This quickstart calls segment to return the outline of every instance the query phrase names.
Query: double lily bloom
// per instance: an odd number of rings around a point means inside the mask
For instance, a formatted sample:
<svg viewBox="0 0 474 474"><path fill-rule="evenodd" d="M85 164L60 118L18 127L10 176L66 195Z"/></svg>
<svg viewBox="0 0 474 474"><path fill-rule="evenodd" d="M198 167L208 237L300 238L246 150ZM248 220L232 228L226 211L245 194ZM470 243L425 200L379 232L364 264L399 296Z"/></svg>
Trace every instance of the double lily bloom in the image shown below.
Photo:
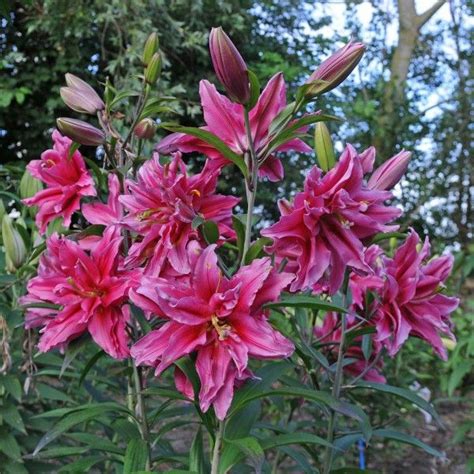
<svg viewBox="0 0 474 474"><path fill-rule="evenodd" d="M36 217L36 223L41 234L45 233L48 223L57 218L63 217L63 227L69 227L73 213L79 209L81 197L86 196L95 196L96 192L93 180L85 165L84 160L80 152L76 150L69 157L72 141L55 130L52 136L54 144L53 148L42 153L40 160L34 160L29 163L27 168L31 175L45 184L47 188L40 191L32 197L22 200L27 206L39 206L39 211Z"/></svg>
<svg viewBox="0 0 474 474"><path fill-rule="evenodd" d="M363 179L364 174L372 170L375 156L371 148L359 156L352 146L347 146L335 167L325 174L316 166L310 172L305 181L304 190L296 195L293 203L280 202L280 211L282 216L278 222L261 232L265 237L273 238L273 243L267 250L274 254L277 264L286 263L285 270L295 274L296 278L291 285L291 292L310 289L316 292L328 292L333 295L341 286L346 267L350 267L366 273L372 271L365 261L363 240L379 232L388 232L398 229L396 225L386 225L402 214L399 209L385 205L385 201L393 196L389 191L368 188Z"/></svg>
<svg viewBox="0 0 474 474"><path fill-rule="evenodd" d="M271 181L280 181L284 175L284 170L281 161L273 153L266 157L267 148L273 137L270 128L271 123L286 106L286 88L282 73L278 73L271 78L260 96L258 101L249 114L250 128L256 154L258 159L263 160L259 168L259 176L267 178ZM211 132L218 137L235 153L242 156L250 154L250 146L245 129L244 114L244 106L230 101L227 97L217 92L215 86L205 80L201 80L199 89L204 118L206 125L202 129ZM157 145L156 150L165 154L178 150L184 153L197 152L203 153L219 168L231 163L213 146L195 137L181 133L173 133L165 138ZM275 152L296 151L306 153L310 152L311 148L298 138L294 138L277 147Z"/></svg>
<svg viewBox="0 0 474 474"><path fill-rule="evenodd" d="M235 384L251 376L247 367L250 357L260 359L276 359L288 357L293 353L294 345L272 328L262 307L265 303L277 300L283 288L291 282L293 276L287 273L276 273L269 258L255 259L250 265L244 266L230 279L224 276L218 266L214 244L202 250L190 244L188 251L192 268L188 278L156 278L152 281L146 280L131 295L133 301L147 311L157 307L166 320L160 328L149 333L131 348L131 353L137 363L153 366L157 376L180 358L193 352L197 352L196 369L201 382L199 397L201 410L206 412L212 404L218 418L224 419L232 400ZM189 385L183 378L183 374L178 372L177 387L188 387L185 392L189 394Z"/></svg>
<svg viewBox="0 0 474 474"><path fill-rule="evenodd" d="M157 155L141 167L136 181L126 180L127 194L121 196L120 201L128 212L123 221L124 225L140 237L132 245L126 262L128 266L146 265L145 273L156 274L168 263L179 273L188 273L190 269L186 249L190 240L200 239L199 232L193 228L193 222L196 217L206 220L212 220L217 224L220 235L225 239L235 235L231 227L232 208L239 202L239 198L215 194L219 171L207 163L200 173L188 176L185 165L178 152L168 164L161 165Z"/></svg>
<svg viewBox="0 0 474 474"><path fill-rule="evenodd" d="M122 238L113 228L107 230L90 252L83 249L80 244L54 234L48 239L46 252L41 259L37 276L28 282L28 294L22 299L22 304L34 306L37 302L58 305L58 309L31 308L27 313L27 323L29 327L43 326L38 348L43 352L56 348L61 348L87 331L98 345L113 358L121 359L127 357L129 353L126 325L129 320L128 294L130 289L138 283L141 270L124 270L120 249Z"/></svg>
<svg viewBox="0 0 474 474"><path fill-rule="evenodd" d="M383 255L383 250L376 246L369 247L367 260L373 269L373 274L364 276L353 274L350 280L350 287L353 294L353 308L357 311L362 311L369 316L369 323L375 326L376 332L375 340L386 347L390 356L395 356L409 336L419 337L429 343L441 358L446 359L447 354L440 335L454 339L451 329L450 314L458 307L459 299L447 296L440 292L452 269L453 257L447 255L428 259L430 255L430 246L427 238L421 246L419 236L412 230L404 244L399 247L392 258ZM372 303L366 308L366 294L370 291L376 295Z"/></svg>

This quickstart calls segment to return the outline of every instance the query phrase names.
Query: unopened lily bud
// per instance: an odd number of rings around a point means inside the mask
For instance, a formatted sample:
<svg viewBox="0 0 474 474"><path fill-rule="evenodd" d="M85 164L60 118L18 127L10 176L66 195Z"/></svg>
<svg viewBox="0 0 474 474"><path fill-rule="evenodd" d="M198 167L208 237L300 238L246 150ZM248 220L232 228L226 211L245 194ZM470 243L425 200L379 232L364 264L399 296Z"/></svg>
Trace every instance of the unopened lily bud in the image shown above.
<svg viewBox="0 0 474 474"><path fill-rule="evenodd" d="M82 95L88 103L93 105L95 111L91 113L95 114L96 111L104 109L105 106L103 101L97 93L89 84L73 74L67 73L65 77L68 88L72 89ZM70 105L66 103L66 105Z"/></svg>
<svg viewBox="0 0 474 474"><path fill-rule="evenodd" d="M159 45L159 39L157 34L158 33L154 32L150 34L145 43L142 59L143 64L146 68L148 66L154 54L157 53Z"/></svg>
<svg viewBox="0 0 474 474"><path fill-rule="evenodd" d="M372 189L384 190L388 190L394 187L400 180L406 171L411 157L411 153L404 150L402 151L388 160L375 170L368 182L368 187Z"/></svg>
<svg viewBox="0 0 474 474"><path fill-rule="evenodd" d="M26 170L22 177L20 181L19 192L21 198L24 199L29 198L34 196L43 189L43 185L41 181L35 178L30 174L28 170Z"/></svg>
<svg viewBox="0 0 474 474"><path fill-rule="evenodd" d="M306 84L310 84L314 83L313 87L309 87L306 94L312 96L325 93L333 89L345 80L357 65L361 59L365 51L365 46L363 43L350 41L350 42L324 61L312 74L306 82Z"/></svg>
<svg viewBox="0 0 474 474"><path fill-rule="evenodd" d="M335 155L332 142L329 131L326 125L322 122L317 122L315 129L315 149L318 161L320 166L323 171L329 171L335 164Z"/></svg>
<svg viewBox="0 0 474 474"><path fill-rule="evenodd" d="M153 120L149 118L145 118L138 123L134 130L134 135L141 139L152 139L155 134L157 126Z"/></svg>
<svg viewBox="0 0 474 474"><path fill-rule="evenodd" d="M95 115L98 110L94 104L88 100L86 96L81 93L83 92L67 87L61 87L60 90L60 94L63 101L69 108L77 112L87 114Z"/></svg>
<svg viewBox="0 0 474 474"><path fill-rule="evenodd" d="M100 146L105 140L105 134L99 129L83 121L70 118L58 118L56 122L58 128L62 134L67 136L75 142L87 146Z"/></svg>
<svg viewBox="0 0 474 474"><path fill-rule="evenodd" d="M26 247L22 237L18 231L14 226L9 214L4 214L2 221L2 236L4 248L8 263L9 271L20 268L23 263L25 262L27 254Z"/></svg>
<svg viewBox="0 0 474 474"><path fill-rule="evenodd" d="M230 98L234 101L243 104L247 104L250 98L250 87L248 69L246 63L233 43L221 27L216 28L212 28L209 39L209 45L211 58L215 72L219 80L225 88Z"/></svg>
<svg viewBox="0 0 474 474"><path fill-rule="evenodd" d="M160 74L161 70L161 57L159 53L154 53L150 60L150 61L145 71L145 79L147 83L151 85L155 84Z"/></svg>
<svg viewBox="0 0 474 474"><path fill-rule="evenodd" d="M5 215L6 209L5 211L5 206L2 199L0 199L0 221L2 220L4 215Z"/></svg>

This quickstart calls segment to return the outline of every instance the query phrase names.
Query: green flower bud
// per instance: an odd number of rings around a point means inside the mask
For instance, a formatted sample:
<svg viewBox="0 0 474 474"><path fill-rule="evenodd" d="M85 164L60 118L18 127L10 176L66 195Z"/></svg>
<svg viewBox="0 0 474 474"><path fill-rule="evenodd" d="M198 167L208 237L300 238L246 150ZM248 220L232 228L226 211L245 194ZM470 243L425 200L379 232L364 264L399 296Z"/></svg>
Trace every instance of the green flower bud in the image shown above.
<svg viewBox="0 0 474 474"><path fill-rule="evenodd" d="M159 45L159 38L156 32L150 34L145 43L142 59L143 64L146 68L148 66L154 54L157 53Z"/></svg>
<svg viewBox="0 0 474 474"><path fill-rule="evenodd" d="M27 252L25 244L19 232L14 226L9 214L4 214L2 221L2 236L7 262L7 268L9 271L13 271L21 267L21 266L26 260Z"/></svg>
<svg viewBox="0 0 474 474"><path fill-rule="evenodd" d="M317 122L315 129L315 149L318 161L320 166L323 171L329 171L335 164L335 156L332 142L329 131L326 125L322 122Z"/></svg>
<svg viewBox="0 0 474 474"><path fill-rule="evenodd" d="M159 53L154 53L145 71L145 79L147 83L151 85L155 84L160 74L161 70L161 57Z"/></svg>
<svg viewBox="0 0 474 474"><path fill-rule="evenodd" d="M24 199L32 197L42 190L43 186L42 182L35 178L26 170L22 177L20 181L19 192L21 198Z"/></svg>

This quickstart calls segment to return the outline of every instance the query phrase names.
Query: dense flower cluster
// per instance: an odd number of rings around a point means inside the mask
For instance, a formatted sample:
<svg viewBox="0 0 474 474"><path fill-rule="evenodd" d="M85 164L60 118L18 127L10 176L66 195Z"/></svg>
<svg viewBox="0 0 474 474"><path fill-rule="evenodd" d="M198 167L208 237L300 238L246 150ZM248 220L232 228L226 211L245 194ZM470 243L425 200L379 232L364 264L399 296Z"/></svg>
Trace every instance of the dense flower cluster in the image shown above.
<svg viewBox="0 0 474 474"><path fill-rule="evenodd" d="M191 355L201 384L198 395L182 370L175 368L175 386L191 399L197 394L201 411L206 412L212 405L218 419L225 419L236 387L252 376L248 359L278 359L292 356L295 345L272 326L266 304L278 301L283 292L323 295L328 301L339 291L352 294L344 330L350 332L360 327L373 334L371 351L362 346L362 336L351 337L344 348L340 315L329 311L311 331L331 361L345 351L344 372L355 377L384 383L382 372L384 351L393 357L410 335L429 342L440 357L447 357L440 335L452 337L450 317L459 301L440 292L452 268L452 257L445 256L429 259L429 242L420 245L419 236L412 230L404 243L390 255L372 242L373 235L397 230L401 210L387 203L407 167L411 154L401 151L374 171L375 151L372 147L360 154L349 144L334 165L334 155L312 168L292 202L280 200L280 221L262 230L261 235L273 241L265 248L250 245L257 175L276 182L284 177L283 164L274 153L286 151L308 152L312 150L303 140L308 124L328 118L317 113L298 115L303 104L337 86L359 62L365 46L352 42L323 63L308 80L292 105L287 107L285 82L281 73L274 75L258 97L244 60L221 28L211 32L211 53L217 76L227 90L229 98L219 93L213 84L201 80L200 91L205 126L193 133L172 133L155 146L155 154L135 172L136 162L114 168L108 176L108 200L82 203L82 218L95 226L92 231L70 237L54 234L46 239L46 250L40 259L37 276L29 281L25 298L27 328L41 327L40 351L63 347L86 331L109 356L119 359L131 356L137 365L153 366L157 377L183 357ZM48 186L23 202L40 208L35 219L42 235L52 220L61 217L68 228L83 196L96 196L94 182L79 151L71 150L71 140L54 131L54 147L27 166L31 174ZM105 142L110 129L94 131L89 124L66 118L61 123L79 143L103 145L112 164L111 149L122 159L133 156L128 139L120 141L114 131L111 148ZM221 167L231 163L229 156L242 166L248 206L247 224L231 215L240 198L216 193ZM62 96L70 107L88 114L107 113L107 108L95 91L72 75ZM157 38L153 39L144 77L148 86L157 80L159 56L155 51ZM191 175L180 153L199 152L208 158L200 172ZM145 335L129 311L130 301L143 311L153 329ZM135 132L135 141L153 137L157 125L149 118ZM210 223L218 234L211 242L201 228ZM326 129L322 152L331 140ZM215 136L206 142L204 131Z"/></svg>

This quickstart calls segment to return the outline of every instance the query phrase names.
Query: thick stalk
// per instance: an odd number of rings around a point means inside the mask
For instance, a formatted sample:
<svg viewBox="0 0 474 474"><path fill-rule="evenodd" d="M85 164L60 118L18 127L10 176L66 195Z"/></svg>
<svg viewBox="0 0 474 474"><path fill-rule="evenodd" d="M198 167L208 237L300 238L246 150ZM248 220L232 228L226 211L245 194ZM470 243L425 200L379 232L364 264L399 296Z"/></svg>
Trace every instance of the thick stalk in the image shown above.
<svg viewBox="0 0 474 474"><path fill-rule="evenodd" d="M346 314L341 314L341 336L339 344L338 353L334 383L332 391L332 395L335 399L339 398L342 382L343 371L344 349L346 326ZM335 411L331 411L328 427L327 441L332 444L334 439L334 435L336 420L336 415ZM325 458L323 474L328 474L331 470L333 459L333 449L327 446Z"/></svg>
<svg viewBox="0 0 474 474"><path fill-rule="evenodd" d="M136 414L138 418L140 423L140 427L142 438L147 444L148 451L148 455L145 470L150 470L151 464L151 458L149 438L149 433L145 407L142 391L143 390L140 369L132 361L133 369L133 375L135 387L136 405Z"/></svg>
<svg viewBox="0 0 474 474"><path fill-rule="evenodd" d="M253 214L257 189L258 177L258 167L257 158L254 146L253 137L252 138L250 123L248 110L244 108L244 119L247 138L249 149L249 155L247 163L249 171L249 176L245 181L247 204L247 212L245 234L244 244L241 263L243 264L248 250L250 246L253 221Z"/></svg>
<svg viewBox="0 0 474 474"><path fill-rule="evenodd" d="M224 428L225 426L224 421L220 421L219 424L218 430L216 434L214 446L213 451L211 466L211 474L218 474L219 468L221 449L222 440L224 432Z"/></svg>

